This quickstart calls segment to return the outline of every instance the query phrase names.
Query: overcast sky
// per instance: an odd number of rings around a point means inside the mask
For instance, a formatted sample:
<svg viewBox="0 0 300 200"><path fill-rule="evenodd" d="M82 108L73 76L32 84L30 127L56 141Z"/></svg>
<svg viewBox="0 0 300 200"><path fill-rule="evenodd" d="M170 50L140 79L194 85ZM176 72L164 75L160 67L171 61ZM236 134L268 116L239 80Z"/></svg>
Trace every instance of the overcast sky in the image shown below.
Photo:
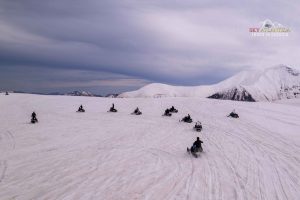
<svg viewBox="0 0 300 200"><path fill-rule="evenodd" d="M151 82L158 82L176 85L199 85L216 83L240 71L252 68L263 68L283 64L299 69L300 65L300 22L299 18L300 4L299 0L250 1L176 0L73 0L0 0L0 90L22 90L32 92L65 92L75 90L87 90L98 94L115 93L136 89ZM291 29L288 37L253 37L249 32L250 27L259 27L266 18L279 23Z"/></svg>

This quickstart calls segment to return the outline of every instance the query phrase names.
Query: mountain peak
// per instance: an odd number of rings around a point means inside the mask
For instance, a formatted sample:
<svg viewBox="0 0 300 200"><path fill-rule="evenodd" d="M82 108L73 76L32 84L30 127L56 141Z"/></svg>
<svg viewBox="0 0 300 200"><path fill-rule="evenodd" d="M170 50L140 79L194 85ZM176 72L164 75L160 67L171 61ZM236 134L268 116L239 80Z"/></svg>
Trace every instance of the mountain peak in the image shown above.
<svg viewBox="0 0 300 200"><path fill-rule="evenodd" d="M72 91L74 92L70 92L64 95L73 96L94 96L92 93L84 91Z"/></svg>
<svg viewBox="0 0 300 200"><path fill-rule="evenodd" d="M300 73L296 70L290 67L283 65L279 65L261 70L251 70L243 71L217 84L204 86L185 87L181 86L172 86L164 84L154 83L148 85L136 91L123 93L119 97L207 97L211 98L244 101L272 101L282 99L296 98L300 97Z"/></svg>
<svg viewBox="0 0 300 200"><path fill-rule="evenodd" d="M298 76L300 75L299 71L288 66L284 65L279 65L277 66L276 66L268 68L265 69L265 72L275 70L280 71L287 72L292 75L294 76Z"/></svg>

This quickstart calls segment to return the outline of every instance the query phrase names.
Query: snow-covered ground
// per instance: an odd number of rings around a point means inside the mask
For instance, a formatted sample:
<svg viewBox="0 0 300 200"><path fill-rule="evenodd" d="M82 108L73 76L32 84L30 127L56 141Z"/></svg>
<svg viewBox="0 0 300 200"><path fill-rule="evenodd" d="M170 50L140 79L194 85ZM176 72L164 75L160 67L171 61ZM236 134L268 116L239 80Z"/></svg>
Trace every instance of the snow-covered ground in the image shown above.
<svg viewBox="0 0 300 200"><path fill-rule="evenodd" d="M180 199L210 200L255 199L283 199L296 200L300 198L300 100L269 103L265 102L253 103L196 98L118 99L58 96L46 96L19 94L12 94L8 96L0 95L0 199L93 199L97 200L108 199L151 199L155 200ZM186 147L191 145L198 135L204 142L204 152L197 159L186 153ZM199 133L192 131L193 124L179 123L179 119L189 113L194 120L201 120L204 129ZM161 116L164 109L172 105L179 109L179 113L169 118ZM36 111L39 123L34 125L29 123L31 111ZM234 109L240 115L239 119L226 118L226 115ZM137 105L144 114L140 116L129 115ZM114 101L119 113L110 113L106 112ZM75 113L80 103L86 108L86 113Z"/></svg>

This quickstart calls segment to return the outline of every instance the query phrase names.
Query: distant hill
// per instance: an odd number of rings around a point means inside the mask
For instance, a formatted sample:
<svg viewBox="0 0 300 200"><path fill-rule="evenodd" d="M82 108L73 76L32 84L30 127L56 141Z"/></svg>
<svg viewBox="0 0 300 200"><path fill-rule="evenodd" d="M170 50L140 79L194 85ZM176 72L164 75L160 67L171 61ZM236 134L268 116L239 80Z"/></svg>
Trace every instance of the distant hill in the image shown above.
<svg viewBox="0 0 300 200"><path fill-rule="evenodd" d="M71 96L94 96L92 93L84 91L74 91L72 92L67 93L64 95Z"/></svg>
<svg viewBox="0 0 300 200"><path fill-rule="evenodd" d="M114 98L118 97L119 94L108 94L104 97L113 98Z"/></svg>

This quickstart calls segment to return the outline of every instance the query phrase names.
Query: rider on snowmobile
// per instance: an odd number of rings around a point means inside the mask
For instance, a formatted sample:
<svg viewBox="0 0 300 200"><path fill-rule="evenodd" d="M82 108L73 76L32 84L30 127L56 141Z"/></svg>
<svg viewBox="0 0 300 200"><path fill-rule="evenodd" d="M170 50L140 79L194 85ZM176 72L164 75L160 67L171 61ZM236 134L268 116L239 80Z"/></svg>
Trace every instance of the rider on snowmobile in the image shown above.
<svg viewBox="0 0 300 200"><path fill-rule="evenodd" d="M171 114L170 111L171 110L167 108L165 111L164 115L166 115L167 116Z"/></svg>
<svg viewBox="0 0 300 200"><path fill-rule="evenodd" d="M34 111L31 116L32 120L36 120L37 118L36 117L36 113Z"/></svg>
<svg viewBox="0 0 300 200"><path fill-rule="evenodd" d="M39 121L38 120L36 117L36 113L34 111L31 115L31 123L35 123Z"/></svg>
<svg viewBox="0 0 300 200"><path fill-rule="evenodd" d="M139 113L140 112L138 106L134 111L134 113Z"/></svg>
<svg viewBox="0 0 300 200"><path fill-rule="evenodd" d="M109 111L112 112L117 112L117 109L116 111L115 107L113 102L112 107L111 106Z"/></svg>
<svg viewBox="0 0 300 200"><path fill-rule="evenodd" d="M202 145L200 145L204 142L202 141L201 141L199 137L196 138L198 139L194 142L192 147L191 148L192 153L193 152L197 152L202 149Z"/></svg>

